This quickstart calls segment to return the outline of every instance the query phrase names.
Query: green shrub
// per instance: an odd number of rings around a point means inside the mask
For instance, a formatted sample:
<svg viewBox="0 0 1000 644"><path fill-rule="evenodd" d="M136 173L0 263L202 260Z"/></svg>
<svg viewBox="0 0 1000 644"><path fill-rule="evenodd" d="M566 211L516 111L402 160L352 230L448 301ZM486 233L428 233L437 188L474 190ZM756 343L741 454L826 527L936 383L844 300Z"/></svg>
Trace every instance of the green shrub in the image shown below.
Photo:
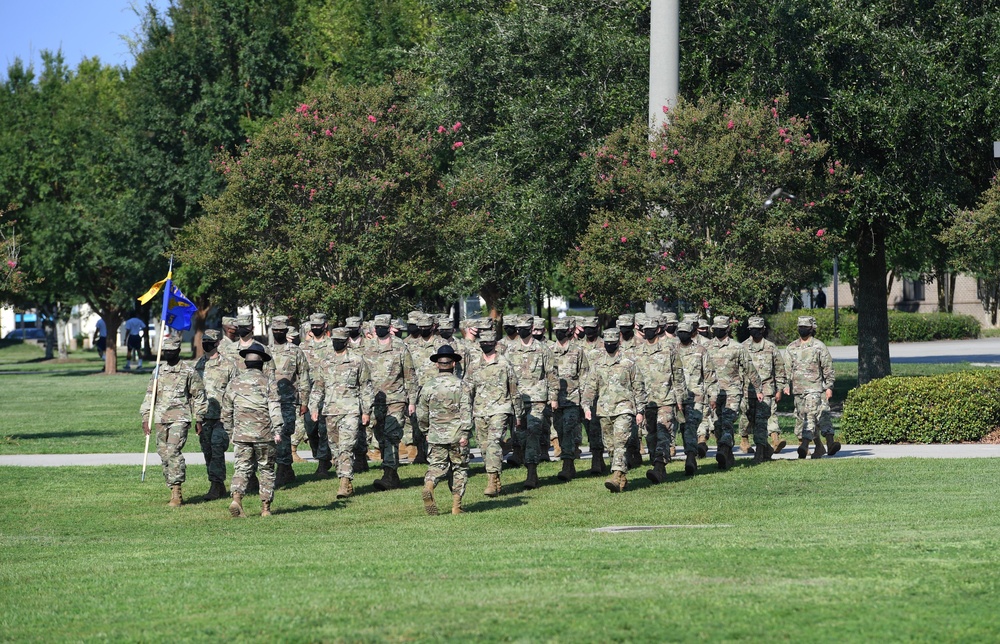
<svg viewBox="0 0 1000 644"><path fill-rule="evenodd" d="M925 314L888 311L890 342L914 342L936 340L977 338L980 334L980 324L974 316L939 313L929 313ZM822 341L828 343L835 339L832 309L802 310L768 315L769 339L780 345L786 345L797 337L797 318L801 315L811 315L817 319L817 337ZM842 345L854 345L858 344L857 314L841 308L839 323L839 339Z"/></svg>
<svg viewBox="0 0 1000 644"><path fill-rule="evenodd" d="M868 444L909 442L918 443L976 441L1000 426L1000 370L986 369L920 377L888 377L873 381L852 390L845 401L841 426L844 440L849 443Z"/></svg>

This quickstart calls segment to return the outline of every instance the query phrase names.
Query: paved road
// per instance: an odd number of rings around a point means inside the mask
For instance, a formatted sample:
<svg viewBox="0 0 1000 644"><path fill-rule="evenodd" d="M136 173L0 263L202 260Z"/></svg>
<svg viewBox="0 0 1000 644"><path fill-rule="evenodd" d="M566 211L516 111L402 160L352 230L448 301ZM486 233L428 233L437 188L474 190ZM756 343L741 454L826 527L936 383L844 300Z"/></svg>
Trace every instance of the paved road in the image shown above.
<svg viewBox="0 0 1000 644"><path fill-rule="evenodd" d="M1000 338L986 338L973 340L960 340L908 343L890 343L890 360L896 363L935 363L968 362L979 364L1000 366ZM858 346L853 346L830 347L832 358L838 361L858 361Z"/></svg>
<svg viewBox="0 0 1000 644"><path fill-rule="evenodd" d="M898 445L845 445L835 458L985 458L1000 457L1000 444L969 444ZM27 467L121 465L141 466L143 458L142 452L113 454L22 455L0 456L0 466L23 466ZM204 465L204 459L200 452L185 453L186 462L193 465ZM797 453L791 444L782 454L774 455L776 459L797 459ZM156 453L149 453L148 468L158 468L160 464ZM472 450L473 462L482 462L479 450ZM232 462L234 456L231 452L227 454L227 460ZM737 453L737 458L750 458L750 456ZM591 454L585 451L582 458L589 459ZM715 450L710 450L710 461ZM683 450L679 448L679 453L683 454Z"/></svg>

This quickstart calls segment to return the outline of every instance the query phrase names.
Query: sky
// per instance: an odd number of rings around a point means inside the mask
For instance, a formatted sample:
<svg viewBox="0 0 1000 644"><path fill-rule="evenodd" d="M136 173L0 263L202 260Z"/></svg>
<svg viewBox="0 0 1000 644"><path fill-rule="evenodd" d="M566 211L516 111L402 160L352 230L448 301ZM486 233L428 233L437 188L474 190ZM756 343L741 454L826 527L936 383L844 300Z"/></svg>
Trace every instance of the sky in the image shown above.
<svg viewBox="0 0 1000 644"><path fill-rule="evenodd" d="M133 35L141 21L131 6L134 0L0 0L0 77L6 77L6 70L17 56L25 62L33 62L37 72L41 65L40 51L44 49L55 50L61 48L68 65L74 69L83 58L98 56L103 63L131 66L134 60L122 35ZM170 5L169 0L151 0L161 11ZM135 0L138 6L145 6L145 0Z"/></svg>

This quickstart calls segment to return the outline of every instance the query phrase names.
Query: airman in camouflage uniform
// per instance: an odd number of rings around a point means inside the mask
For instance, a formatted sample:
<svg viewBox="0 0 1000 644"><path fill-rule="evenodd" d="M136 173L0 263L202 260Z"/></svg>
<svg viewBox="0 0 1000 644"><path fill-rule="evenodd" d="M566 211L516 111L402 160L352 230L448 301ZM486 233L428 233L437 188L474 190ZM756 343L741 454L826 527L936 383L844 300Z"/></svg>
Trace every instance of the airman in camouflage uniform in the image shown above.
<svg viewBox="0 0 1000 644"><path fill-rule="evenodd" d="M281 410L280 394L272 372L265 371L262 366L272 358L260 343L254 343L239 352L244 361L244 369L238 370L226 389L222 407L222 423L234 442L235 466L231 489L232 499L229 510L233 518L246 516L242 503L250 476L256 467L259 472L259 492L262 505L261 516L269 516L274 493L276 445L282 441L282 429L284 422Z"/></svg>
<svg viewBox="0 0 1000 644"><path fill-rule="evenodd" d="M580 429L583 416L580 404L582 384L589 370L589 364L582 345L572 340L575 325L569 318L558 318L552 322L557 341L551 345L555 375L558 380L557 408L553 413L553 423L558 435L561 451L562 469L557 478L565 481L572 480L576 473L575 464L580 438Z"/></svg>
<svg viewBox="0 0 1000 644"><path fill-rule="evenodd" d="M477 443L482 453L489 483L483 493L489 497L497 496L501 493L502 445L504 435L511 424L519 424L524 413L523 402L517 387L517 377L509 361L497 352L497 338L494 330L482 330L478 336L481 349L479 357L467 367L464 382L472 402L472 411Z"/></svg>
<svg viewBox="0 0 1000 644"><path fill-rule="evenodd" d="M584 408L586 421L585 425L587 432L589 446L592 454L592 462L590 470L591 475L602 475L605 470L604 452L606 447L609 451L612 447L604 443L601 422L594 408L589 415ZM599 319L595 316L582 318L580 326L583 330L584 338L578 341L583 349L588 365L588 369L592 369L598 360L605 354L604 343L600 334Z"/></svg>
<svg viewBox="0 0 1000 644"><path fill-rule="evenodd" d="M288 318L284 316L276 316L272 318L271 331L273 339L272 354L276 382L280 396L283 419L282 440L276 448L276 487L280 487L295 480L295 474L292 468L293 457L291 440L295 431L296 419L306 414L309 397L311 391L309 367L305 353L298 347L288 341Z"/></svg>
<svg viewBox="0 0 1000 644"><path fill-rule="evenodd" d="M749 382L755 389L758 402L763 400L760 378L746 348L729 337L730 323L727 316L716 316L712 326L714 337L708 349L710 357L714 363L719 385L716 430L717 450L716 459L721 470L726 470L734 465L733 446L733 426L738 416L744 389L744 383Z"/></svg>
<svg viewBox="0 0 1000 644"><path fill-rule="evenodd" d="M230 379L235 376L235 365L219 353L218 344L222 336L219 330L209 329L204 332L202 339L203 356L196 361L194 368L201 378L205 388L207 407L199 436L200 446L205 459L210 486L204 500L217 500L226 494L226 470L225 455L229 446L229 439L221 420L223 396Z"/></svg>
<svg viewBox="0 0 1000 644"><path fill-rule="evenodd" d="M369 422L368 426L358 426L356 442L352 451L353 466L354 472L365 472L370 469L368 461L369 446L374 445L373 424ZM358 316L350 316L345 319L344 327L348 332L348 350L358 352L364 357L367 348L372 341L364 335L363 329L364 319Z"/></svg>
<svg viewBox="0 0 1000 644"><path fill-rule="evenodd" d="M325 417L331 452L337 454L337 475L341 481L336 497L342 499L353 495L353 452L357 439L358 427L368 425L374 404L374 391L367 362L359 353L347 350L349 332L343 327L334 329L331 333L332 350L324 353L319 362L312 370L313 384L309 406L315 421L320 414Z"/></svg>
<svg viewBox="0 0 1000 644"><path fill-rule="evenodd" d="M160 457L165 481L171 492L170 506L175 507L182 505L182 486L186 477L186 465L182 452L192 420L196 425L196 431L200 434L207 409L207 402L203 382L193 366L180 360L181 340L177 333L164 339L162 345L162 361L151 378L145 398L140 409L143 431L147 436L155 429L157 452ZM157 393L152 420L150 416L150 408L155 383Z"/></svg>
<svg viewBox="0 0 1000 644"><path fill-rule="evenodd" d="M799 316L797 323L800 337L788 345L786 350L788 379L792 387L785 387L785 394L794 393L796 420L796 434L800 441L798 452L799 458L807 458L811 439L815 441L815 449L811 458L819 458L828 453L832 456L838 452L841 446L839 442L835 441L828 401L831 397L835 378L831 355L826 345L814 337L816 325L813 316ZM827 438L827 448L821 443L820 432Z"/></svg>
<svg viewBox="0 0 1000 644"><path fill-rule="evenodd" d="M554 460L549 457L549 449L553 448L556 460L562 454L557 435L552 420L552 409L547 407L543 416L543 425L539 446L541 462ZM551 350L551 344L546 337L546 323L545 318L538 316L533 316L532 335L535 342L539 343L547 349Z"/></svg>
<svg viewBox="0 0 1000 644"><path fill-rule="evenodd" d="M375 420L373 434L378 443L382 458L383 477L374 482L375 490L382 491L400 488L400 482L398 474L399 460L399 445L403 439L405 419L414 413L417 394L417 382L411 355L404 341L391 335L391 316L387 314L375 315L374 321L376 338L368 347L365 356L368 363L375 395L374 412Z"/></svg>
<svg viewBox="0 0 1000 644"><path fill-rule="evenodd" d="M678 342L676 333L679 322L677 314L671 311L664 314L663 317L663 338L674 345Z"/></svg>
<svg viewBox="0 0 1000 644"><path fill-rule="evenodd" d="M670 449L675 437L673 426L676 413L681 413L686 394L685 380L682 364L677 355L674 344L664 339L650 341L644 339L626 354L634 363L645 385L647 400L644 416L647 434L655 435L654 449L651 455L653 466L645 475L652 483L663 483L666 479L665 465L671 460Z"/></svg>
<svg viewBox="0 0 1000 644"><path fill-rule="evenodd" d="M235 316L223 316L221 321L222 329L222 335L218 345L219 352L231 359L239 357L235 351L230 351L230 345L235 343L238 338Z"/></svg>
<svg viewBox="0 0 1000 644"><path fill-rule="evenodd" d="M422 496L425 509L428 515L438 515L438 509L433 494L435 486L451 474L452 480L452 514L462 514L462 501L469 474L469 441L473 425L471 400L469 390L453 372L455 362L462 359L449 345L445 345L427 359L437 366L438 373L421 387L417 403L417 417L423 432L427 435L429 446L429 465L424 481Z"/></svg>
<svg viewBox="0 0 1000 644"><path fill-rule="evenodd" d="M519 458L523 458L527 471L525 489L538 488L537 465L541 459L541 439L543 435L545 407L555 409L557 405L558 385L552 361L552 354L545 346L534 339L531 334L533 320L531 315L522 315L517 318L516 326L519 338L509 345L505 356L512 366L517 377L517 388L521 396L524 407L524 416L520 425L514 431L514 450Z"/></svg>
<svg viewBox="0 0 1000 644"><path fill-rule="evenodd" d="M718 392L718 383L714 364L709 355L706 347L692 340L697 334L696 321L684 320L679 323L677 331L678 339L677 352L683 368L686 384L684 404L684 418L683 439L685 455L685 475L693 476L697 469L697 458L707 456L707 446L704 442L701 428L706 409L715 409Z"/></svg>
<svg viewBox="0 0 1000 644"><path fill-rule="evenodd" d="M582 395L585 418L591 421L594 408L602 429L604 444L608 446L612 464L612 475L605 483L605 487L613 493L624 491L627 483L628 466L625 456L626 445L632 434L633 424L645 422L642 413L647 403L645 386L642 375L633 362L620 351L620 333L616 327L604 331L602 336L605 353L592 363Z"/></svg>
<svg viewBox="0 0 1000 644"><path fill-rule="evenodd" d="M748 319L748 328L750 335L743 343L750 355L761 381L760 393L764 396L762 402L757 401L756 392L752 385L748 388L747 403L747 418L749 423L753 423L754 461L759 463L770 459L774 452L780 451L784 446L780 441L780 430L777 418L777 404L786 385L786 377L784 361L775 344L764 338L766 325L763 317L753 316ZM769 432L772 438L772 444L768 446L767 441Z"/></svg>
<svg viewBox="0 0 1000 644"><path fill-rule="evenodd" d="M636 327L635 314L622 314L618 316L616 323L621 335L621 341L620 346L623 351L628 351L639 342L635 335Z"/></svg>
<svg viewBox="0 0 1000 644"><path fill-rule="evenodd" d="M310 378L327 352L332 351L332 344L327 331L327 320L325 314L317 312L310 315L309 322L309 331L299 346L305 355L310 368ZM318 420L314 420L311 415L307 413L304 418L307 438L309 442L313 456L318 462L316 473L321 478L327 477L332 467L332 460L335 455L331 452L325 416L319 415ZM315 382L310 382L310 395L315 391Z"/></svg>
<svg viewBox="0 0 1000 644"><path fill-rule="evenodd" d="M413 362L418 388L423 386L427 382L435 378L437 370L435 366L429 359L436 351L441 339L434 336L434 319L431 315L421 313L416 316L417 324L417 334L410 343L408 347ZM412 434L408 437L404 436L404 440L410 448L409 454L411 462L421 464L428 464L427 455L428 446L427 439L420 428L416 416L411 416L411 423Z"/></svg>

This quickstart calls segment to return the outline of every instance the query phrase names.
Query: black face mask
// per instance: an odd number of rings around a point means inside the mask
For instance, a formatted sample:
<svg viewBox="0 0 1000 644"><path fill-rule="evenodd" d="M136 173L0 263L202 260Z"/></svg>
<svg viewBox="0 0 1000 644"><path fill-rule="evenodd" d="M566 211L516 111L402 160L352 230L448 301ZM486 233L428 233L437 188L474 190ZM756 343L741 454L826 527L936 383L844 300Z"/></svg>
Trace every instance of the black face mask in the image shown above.
<svg viewBox="0 0 1000 644"><path fill-rule="evenodd" d="M171 366L174 366L179 363L180 359L180 351L175 351L163 351L162 354L163 359Z"/></svg>
<svg viewBox="0 0 1000 644"><path fill-rule="evenodd" d="M677 331L677 337L681 342L681 343L686 345L690 344L692 337L692 333L685 331Z"/></svg>
<svg viewBox="0 0 1000 644"><path fill-rule="evenodd" d="M454 330L443 330L438 333L440 337L445 340L450 340L454 334Z"/></svg>
<svg viewBox="0 0 1000 644"><path fill-rule="evenodd" d="M347 340L340 339L332 340L332 345L335 351L340 352L346 349L347 344Z"/></svg>
<svg viewBox="0 0 1000 644"><path fill-rule="evenodd" d="M798 331L799 335L803 340L808 339L812 335L813 329L810 327L798 327Z"/></svg>
<svg viewBox="0 0 1000 644"><path fill-rule="evenodd" d="M264 361L260 359L245 359L245 365L248 369L263 370Z"/></svg>
<svg viewBox="0 0 1000 644"><path fill-rule="evenodd" d="M516 335L517 331L515 326L504 326L503 329L506 335L508 336L512 336Z"/></svg>
<svg viewBox="0 0 1000 644"><path fill-rule="evenodd" d="M620 332L621 336L624 340L631 340L634 336L634 327L630 326L626 326L624 327L619 327Z"/></svg>
<svg viewBox="0 0 1000 644"><path fill-rule="evenodd" d="M721 340L725 338L728 334L728 329L719 329L715 328L717 329L712 329L712 332L715 338Z"/></svg>
<svg viewBox="0 0 1000 644"><path fill-rule="evenodd" d="M246 326L238 326L237 331L238 335L243 338L246 338L252 335L252 327Z"/></svg>
<svg viewBox="0 0 1000 644"><path fill-rule="evenodd" d="M698 334L707 339L710 339L712 336L710 330L701 330Z"/></svg>
<svg viewBox="0 0 1000 644"><path fill-rule="evenodd" d="M215 342L202 342L202 348L205 353L211 353L217 347Z"/></svg>
<svg viewBox="0 0 1000 644"><path fill-rule="evenodd" d="M657 334L657 328L655 327L649 328L651 327L647 327L642 330L643 336L646 340L650 341L656 338Z"/></svg>
<svg viewBox="0 0 1000 644"><path fill-rule="evenodd" d="M678 328L676 324L666 325L665 330L666 332L671 335L675 335L677 331L677 327Z"/></svg>
<svg viewBox="0 0 1000 644"><path fill-rule="evenodd" d="M533 328L532 335L537 339L543 339L545 334L543 330L534 330Z"/></svg>
<svg viewBox="0 0 1000 644"><path fill-rule="evenodd" d="M566 339L568 334L568 330L562 329L556 329L555 332L555 336L558 341L562 342Z"/></svg>
<svg viewBox="0 0 1000 644"><path fill-rule="evenodd" d="M605 342L604 347L608 354L611 355L615 354L618 350L619 344L618 342Z"/></svg>
<svg viewBox="0 0 1000 644"><path fill-rule="evenodd" d="M763 337L763 329L749 329L749 334L755 342L759 342Z"/></svg>
<svg viewBox="0 0 1000 644"><path fill-rule="evenodd" d="M407 324L407 332L408 336L412 337L418 335L418 327L414 324Z"/></svg>
<svg viewBox="0 0 1000 644"><path fill-rule="evenodd" d="M382 338L383 339L389 335L390 331L389 327L385 326L375 326L375 332L378 338Z"/></svg>
<svg viewBox="0 0 1000 644"><path fill-rule="evenodd" d="M418 328L420 336L425 339L429 339L432 335L433 331L433 327L429 327L425 328Z"/></svg>
<svg viewBox="0 0 1000 644"><path fill-rule="evenodd" d="M481 349L485 355L489 355L495 352L496 346L496 342L484 342L480 344Z"/></svg>
<svg viewBox="0 0 1000 644"><path fill-rule="evenodd" d="M272 330L273 337L276 344L285 344L287 340L287 331L276 331Z"/></svg>
<svg viewBox="0 0 1000 644"><path fill-rule="evenodd" d="M517 333L520 338L525 339L531 337L532 333L532 329L529 327L517 327Z"/></svg>
<svg viewBox="0 0 1000 644"><path fill-rule="evenodd" d="M358 328L353 328L349 329L349 337L352 339L356 339L359 337L360 333L360 327Z"/></svg>
<svg viewBox="0 0 1000 644"><path fill-rule="evenodd" d="M598 329L594 327L584 327L584 333L587 339L592 341L596 339L598 335Z"/></svg>
<svg viewBox="0 0 1000 644"><path fill-rule="evenodd" d="M325 329L321 326L311 326L311 332L314 337L319 338L323 336Z"/></svg>

